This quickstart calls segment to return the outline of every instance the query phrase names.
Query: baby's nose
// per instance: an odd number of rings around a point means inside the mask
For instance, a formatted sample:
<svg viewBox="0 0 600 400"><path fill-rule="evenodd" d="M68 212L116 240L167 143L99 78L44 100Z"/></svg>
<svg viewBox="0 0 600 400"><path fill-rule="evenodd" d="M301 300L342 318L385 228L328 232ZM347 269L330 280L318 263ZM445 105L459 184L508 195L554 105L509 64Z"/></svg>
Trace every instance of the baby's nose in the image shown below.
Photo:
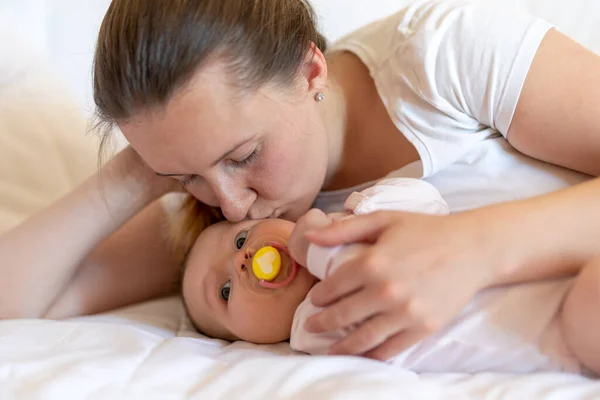
<svg viewBox="0 0 600 400"><path fill-rule="evenodd" d="M240 272L244 272L245 271L249 268L251 268L251 265L253 256L253 252L250 250L244 250L246 251L241 251L238 255L236 262L237 265L240 270Z"/></svg>

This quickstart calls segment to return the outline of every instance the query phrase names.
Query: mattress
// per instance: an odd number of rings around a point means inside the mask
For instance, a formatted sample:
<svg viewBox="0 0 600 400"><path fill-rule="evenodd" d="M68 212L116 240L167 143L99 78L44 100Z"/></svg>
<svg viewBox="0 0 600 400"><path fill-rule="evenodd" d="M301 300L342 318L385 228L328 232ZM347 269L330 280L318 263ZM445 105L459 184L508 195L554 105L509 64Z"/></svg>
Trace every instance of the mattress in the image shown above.
<svg viewBox="0 0 600 400"><path fill-rule="evenodd" d="M61 321L27 320L0 322L0 399L200 399L483 399L488 400L511 399L600 399L600 382L569 374L504 375L492 374L469 375L459 374L417 374L379 362L357 357L313 357L296 353L285 343L274 345L255 345L243 342L229 343L204 337L191 328L179 297L172 297L121 309L110 313Z"/></svg>

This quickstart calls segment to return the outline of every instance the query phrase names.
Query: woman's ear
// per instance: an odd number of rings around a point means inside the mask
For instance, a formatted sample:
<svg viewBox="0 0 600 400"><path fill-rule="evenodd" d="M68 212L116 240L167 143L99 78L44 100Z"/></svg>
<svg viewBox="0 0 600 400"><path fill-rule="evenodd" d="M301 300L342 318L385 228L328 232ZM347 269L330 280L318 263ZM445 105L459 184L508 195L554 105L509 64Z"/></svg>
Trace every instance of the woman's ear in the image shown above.
<svg viewBox="0 0 600 400"><path fill-rule="evenodd" d="M324 55L321 51L312 41L310 48L306 55L302 70L302 78L306 83L306 88L312 98L317 93L323 91L326 86L328 75L328 71L327 62Z"/></svg>

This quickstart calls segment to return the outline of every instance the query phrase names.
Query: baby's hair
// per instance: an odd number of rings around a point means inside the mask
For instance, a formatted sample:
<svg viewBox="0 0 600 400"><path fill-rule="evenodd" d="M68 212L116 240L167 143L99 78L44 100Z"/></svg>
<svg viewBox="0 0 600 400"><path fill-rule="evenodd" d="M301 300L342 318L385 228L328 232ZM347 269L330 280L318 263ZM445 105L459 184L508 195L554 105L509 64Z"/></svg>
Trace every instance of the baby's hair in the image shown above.
<svg viewBox="0 0 600 400"><path fill-rule="evenodd" d="M172 226L172 229L170 234L172 243L188 252L204 229L214 224L225 220L220 208L212 207L205 204L197 200L192 195L187 195L179 209L175 217L175 222Z"/></svg>
<svg viewBox="0 0 600 400"><path fill-rule="evenodd" d="M169 238L171 243L175 249L176 253L180 255L180 260L181 272L175 286L180 289L189 254L195 242L203 231L208 227L214 224L225 220L224 216L219 208L209 206L197 200L192 195L187 195L175 216L175 220L170 226Z"/></svg>
<svg viewBox="0 0 600 400"><path fill-rule="evenodd" d="M200 235L205 229L214 224L225 220L224 216L219 208L209 206L197 200L192 195L187 195L175 216L175 221L171 225L169 236L170 242L181 256L180 265L180 273L174 285L181 296L185 312L190 322L196 331L208 337L212 337L199 327L191 317L188 306L182 292L182 284L189 255L194 244Z"/></svg>

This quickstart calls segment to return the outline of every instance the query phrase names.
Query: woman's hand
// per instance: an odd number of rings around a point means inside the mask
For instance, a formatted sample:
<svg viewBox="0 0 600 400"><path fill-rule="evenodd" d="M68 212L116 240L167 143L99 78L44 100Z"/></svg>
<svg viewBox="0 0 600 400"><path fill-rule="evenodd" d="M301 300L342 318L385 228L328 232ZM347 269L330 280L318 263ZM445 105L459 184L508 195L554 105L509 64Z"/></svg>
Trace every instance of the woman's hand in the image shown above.
<svg viewBox="0 0 600 400"><path fill-rule="evenodd" d="M343 265L329 277L315 286L312 296L314 305L327 308L307 321L307 330L322 332L358 326L351 334L330 348L332 354L362 355L383 360L391 358L418 341L438 330L454 318L477 292L491 283L494 266L504 264L502 240L491 240L489 226L481 226L479 218L472 212L443 217L390 211L374 213L334 222L323 229L306 234L311 242L326 246L357 242L372 243L362 255Z"/></svg>
<svg viewBox="0 0 600 400"><path fill-rule="evenodd" d="M100 173L109 179L114 178L119 179L126 177L133 181L132 187L136 187L135 191L152 200L156 199L167 193L183 190L180 183L176 179L159 176L148 166L131 146L128 146L113 157L107 164Z"/></svg>

